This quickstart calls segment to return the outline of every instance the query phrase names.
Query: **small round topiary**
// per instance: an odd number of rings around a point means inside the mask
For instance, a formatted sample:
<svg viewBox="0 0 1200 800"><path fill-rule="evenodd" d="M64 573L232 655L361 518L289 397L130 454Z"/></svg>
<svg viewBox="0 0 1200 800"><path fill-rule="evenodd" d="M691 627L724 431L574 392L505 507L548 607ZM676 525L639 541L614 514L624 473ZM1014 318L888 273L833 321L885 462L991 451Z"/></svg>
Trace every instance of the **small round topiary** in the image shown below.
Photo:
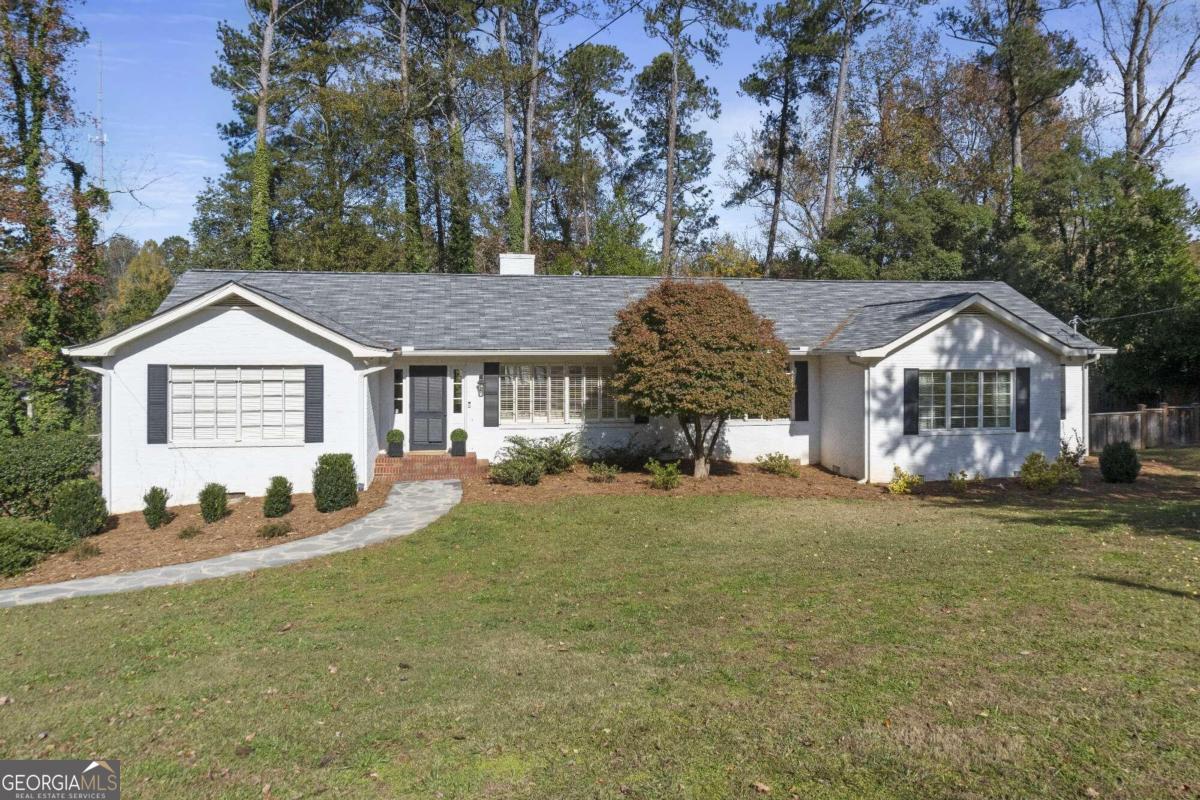
<svg viewBox="0 0 1200 800"><path fill-rule="evenodd" d="M200 491L199 500L201 515L205 523L213 523L225 517L228 513L227 490L225 486L217 483L209 483Z"/></svg>
<svg viewBox="0 0 1200 800"><path fill-rule="evenodd" d="M62 482L52 493L49 520L55 527L76 538L82 538L94 534L103 527L108 517L108 512L100 486L96 481L89 479L74 479Z"/></svg>
<svg viewBox="0 0 1200 800"><path fill-rule="evenodd" d="M1105 481L1117 483L1133 483L1140 472L1141 464L1136 452L1128 442L1122 441L1106 445L1099 458L1100 470Z"/></svg>
<svg viewBox="0 0 1200 800"><path fill-rule="evenodd" d="M356 505L358 501L356 472L352 456L347 453L327 453L318 457L318 464L313 473L313 492L316 509L320 512L325 513Z"/></svg>

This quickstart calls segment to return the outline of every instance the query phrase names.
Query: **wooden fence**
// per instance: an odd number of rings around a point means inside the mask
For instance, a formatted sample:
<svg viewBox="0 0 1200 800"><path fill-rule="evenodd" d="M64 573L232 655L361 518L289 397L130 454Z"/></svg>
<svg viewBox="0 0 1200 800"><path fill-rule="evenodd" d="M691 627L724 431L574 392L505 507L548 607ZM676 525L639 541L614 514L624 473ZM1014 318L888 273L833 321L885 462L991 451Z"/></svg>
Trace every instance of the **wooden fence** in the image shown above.
<svg viewBox="0 0 1200 800"><path fill-rule="evenodd" d="M1161 405L1154 408L1139 404L1135 411L1090 414L1090 449L1097 453L1107 444L1120 441L1129 442L1134 449L1141 449L1200 444L1200 404L1177 406Z"/></svg>

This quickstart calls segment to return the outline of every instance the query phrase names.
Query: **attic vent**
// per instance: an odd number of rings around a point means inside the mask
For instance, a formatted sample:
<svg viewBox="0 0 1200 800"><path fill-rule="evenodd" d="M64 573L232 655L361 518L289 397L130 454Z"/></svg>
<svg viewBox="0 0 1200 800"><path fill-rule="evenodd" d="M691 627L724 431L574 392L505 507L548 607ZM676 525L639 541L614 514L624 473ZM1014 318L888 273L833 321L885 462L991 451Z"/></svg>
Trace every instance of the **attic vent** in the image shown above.
<svg viewBox="0 0 1200 800"><path fill-rule="evenodd" d="M253 305L243 298L235 296L230 296L210 304L211 307L233 307L249 305Z"/></svg>

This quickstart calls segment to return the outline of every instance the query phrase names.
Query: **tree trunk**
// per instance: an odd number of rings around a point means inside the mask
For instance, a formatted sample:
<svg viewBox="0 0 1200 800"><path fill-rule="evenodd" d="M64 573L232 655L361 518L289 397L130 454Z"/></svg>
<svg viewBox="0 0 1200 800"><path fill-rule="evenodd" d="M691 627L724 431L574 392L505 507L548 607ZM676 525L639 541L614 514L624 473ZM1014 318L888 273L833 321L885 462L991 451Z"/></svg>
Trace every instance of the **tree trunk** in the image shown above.
<svg viewBox="0 0 1200 800"><path fill-rule="evenodd" d="M256 118L256 140L251 187L250 254L250 268L255 269L267 269L271 268L269 221L270 154L267 145L267 120L269 100L270 66L273 53L273 43L279 12L279 0L272 0L264 25L260 53Z"/></svg>
<svg viewBox="0 0 1200 800"><path fill-rule="evenodd" d="M507 196L510 200L516 195L517 187L515 168L515 154L514 135L511 108L511 99L507 31L508 9L501 7L497 12L497 36L502 72L501 79L503 114L503 142Z"/></svg>
<svg viewBox="0 0 1200 800"><path fill-rule="evenodd" d="M1012 75L1009 85L1008 107L1007 111L1010 142L1010 180L1014 185L1018 174L1023 168L1023 147L1021 129L1021 114L1019 94L1020 86L1018 76Z"/></svg>
<svg viewBox="0 0 1200 800"><path fill-rule="evenodd" d="M853 28L856 14L847 13L844 23L843 39L828 147L825 189L822 207L820 233L824 235L832 218L835 201L840 142L844 120L844 109L853 40Z"/></svg>
<svg viewBox="0 0 1200 800"><path fill-rule="evenodd" d="M426 269L421 253L423 236L419 195L415 127L411 107L407 44L409 2L405 1L400 4L399 21L400 74L403 126L401 143L404 174L404 254L406 270L411 272Z"/></svg>
<svg viewBox="0 0 1200 800"><path fill-rule="evenodd" d="M540 38L540 11L538 1L534 0L531 11L529 65L530 73L528 95L525 112L524 149L523 158L524 180L523 203L523 252L530 253L531 241L534 128L536 120L536 105L538 86L538 69Z"/></svg>
<svg viewBox="0 0 1200 800"><path fill-rule="evenodd" d="M764 267L764 277L770 277L774 255L782 198L783 174L786 155L792 84L791 59L787 58L784 62L784 87L777 136L773 182L772 190L773 194L772 209Z"/></svg>
<svg viewBox="0 0 1200 800"><path fill-rule="evenodd" d="M672 245L673 241L673 210L676 164L675 166L676 134L678 112L679 76L678 72L679 62L681 12L677 6L675 22L672 32L671 62L672 66L671 87L668 105L666 167L665 174L665 197L663 219L662 267L664 276L670 276L673 271Z"/></svg>

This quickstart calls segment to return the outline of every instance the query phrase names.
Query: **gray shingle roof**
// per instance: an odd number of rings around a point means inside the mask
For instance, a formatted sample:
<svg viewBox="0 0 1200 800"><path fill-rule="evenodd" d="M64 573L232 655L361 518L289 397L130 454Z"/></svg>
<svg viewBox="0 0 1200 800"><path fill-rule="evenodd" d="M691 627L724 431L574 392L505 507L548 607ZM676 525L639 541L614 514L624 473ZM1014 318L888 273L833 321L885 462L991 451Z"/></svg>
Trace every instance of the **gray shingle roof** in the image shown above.
<svg viewBox="0 0 1200 800"><path fill-rule="evenodd" d="M619 309L646 292L658 279L631 277L511 276L476 274L190 271L183 274L158 311L164 311L231 281L261 293L289 309L365 345L396 349L409 346L419 350L597 350L609 348L609 334ZM983 296L1069 347L1094 348L1099 346L1002 282L949 282L729 280L725 284L745 296L756 313L775 321L777 333L792 349L860 350L884 345L973 295Z"/></svg>

